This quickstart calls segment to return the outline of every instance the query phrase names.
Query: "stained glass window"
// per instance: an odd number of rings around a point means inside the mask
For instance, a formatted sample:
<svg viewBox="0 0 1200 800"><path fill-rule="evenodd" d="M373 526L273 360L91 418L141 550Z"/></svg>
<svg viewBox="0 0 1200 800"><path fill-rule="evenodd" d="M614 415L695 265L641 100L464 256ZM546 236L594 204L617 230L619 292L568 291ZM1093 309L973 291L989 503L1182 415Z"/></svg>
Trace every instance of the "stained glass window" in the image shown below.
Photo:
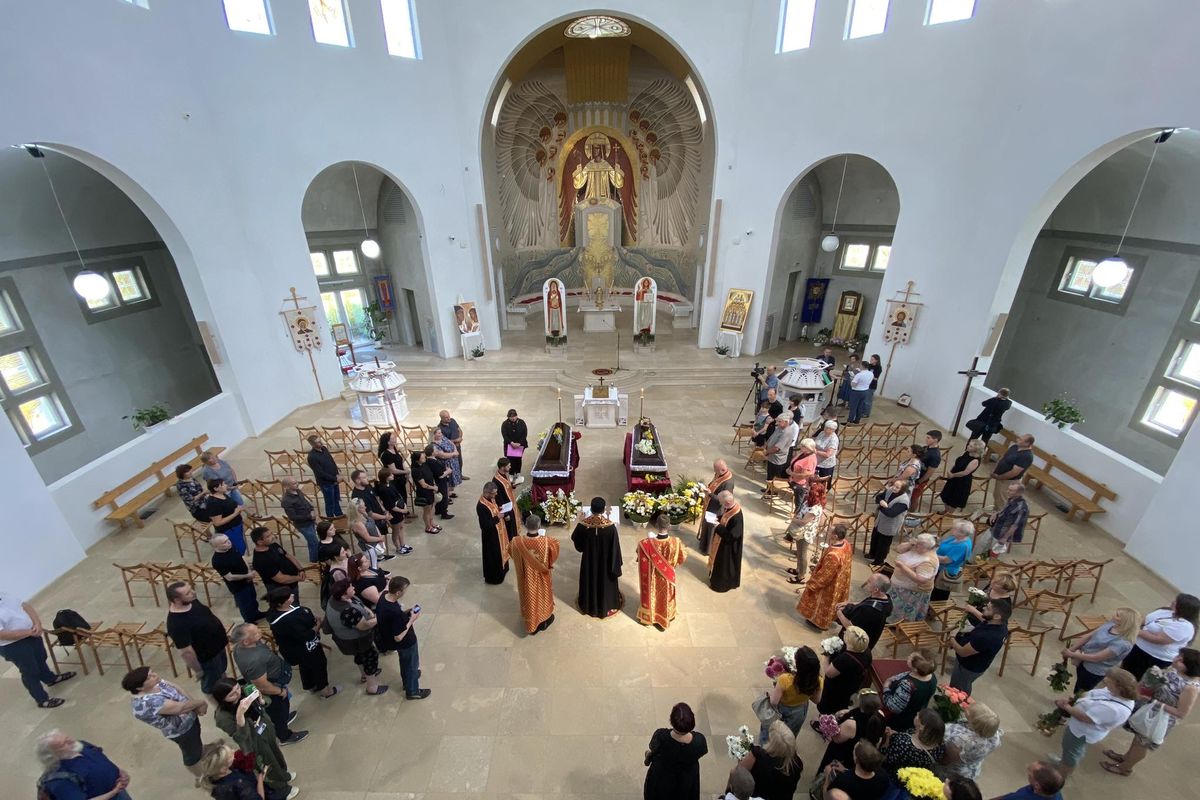
<svg viewBox="0 0 1200 800"><path fill-rule="evenodd" d="M0 375L9 394L15 394L45 383L42 374L29 350L24 349L0 355Z"/></svg>
<svg viewBox="0 0 1200 800"><path fill-rule="evenodd" d="M338 250L333 252L333 258L335 271L338 275L357 274L359 270L357 259L354 250Z"/></svg>
<svg viewBox="0 0 1200 800"><path fill-rule="evenodd" d="M346 47L351 47L349 27L349 20L343 0L308 0L309 9L314 38L318 43Z"/></svg>
<svg viewBox="0 0 1200 800"><path fill-rule="evenodd" d="M1066 293L1094 299L1107 303L1120 303L1124 298L1134 274L1134 269L1130 267L1121 281L1112 286L1102 287L1094 283L1093 276L1099 262L1093 259L1072 256L1068 260L1059 284L1059 290Z"/></svg>
<svg viewBox="0 0 1200 800"><path fill-rule="evenodd" d="M870 245L858 243L845 245L841 266L842 269L853 270L865 270L870 256Z"/></svg>
<svg viewBox="0 0 1200 800"><path fill-rule="evenodd" d="M630 35L631 30L628 24L617 18L607 16L589 15L575 20L569 24L565 30L565 35L569 38L593 38L625 37Z"/></svg>
<svg viewBox="0 0 1200 800"><path fill-rule="evenodd" d="M147 297L137 273L132 269L117 270L112 273L113 281L116 285L118 293L122 302L127 304L143 300Z"/></svg>
<svg viewBox="0 0 1200 800"><path fill-rule="evenodd" d="M329 266L327 258L324 252L310 252L310 257L314 273L317 277L325 277L329 275Z"/></svg>
<svg viewBox="0 0 1200 800"><path fill-rule="evenodd" d="M49 394L37 397L22 403L18 407L18 411L32 435L37 440L67 428L69 424L54 394Z"/></svg>
<svg viewBox="0 0 1200 800"><path fill-rule="evenodd" d="M6 292L0 292L0 336L20 330L20 326L12 309L10 300Z"/></svg>

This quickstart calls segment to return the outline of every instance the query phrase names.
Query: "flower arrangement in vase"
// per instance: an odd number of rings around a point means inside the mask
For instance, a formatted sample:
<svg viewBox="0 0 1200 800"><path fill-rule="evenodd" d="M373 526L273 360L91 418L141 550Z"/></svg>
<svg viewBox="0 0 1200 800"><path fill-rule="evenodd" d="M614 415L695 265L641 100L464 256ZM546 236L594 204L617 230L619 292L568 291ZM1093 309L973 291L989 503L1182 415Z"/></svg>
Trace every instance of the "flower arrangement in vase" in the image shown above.
<svg viewBox="0 0 1200 800"><path fill-rule="evenodd" d="M577 498L574 492L567 493L559 488L554 494L550 494L541 504L542 516L546 523L551 525L566 524L575 518L582 507L582 503Z"/></svg>
<svg viewBox="0 0 1200 800"><path fill-rule="evenodd" d="M621 501L621 509L626 518L635 523L647 523L657 509L657 497L643 491L635 491L624 494Z"/></svg>
<svg viewBox="0 0 1200 800"><path fill-rule="evenodd" d="M933 701L936 709L946 723L958 721L975 701L968 694L947 684L940 684L934 694Z"/></svg>

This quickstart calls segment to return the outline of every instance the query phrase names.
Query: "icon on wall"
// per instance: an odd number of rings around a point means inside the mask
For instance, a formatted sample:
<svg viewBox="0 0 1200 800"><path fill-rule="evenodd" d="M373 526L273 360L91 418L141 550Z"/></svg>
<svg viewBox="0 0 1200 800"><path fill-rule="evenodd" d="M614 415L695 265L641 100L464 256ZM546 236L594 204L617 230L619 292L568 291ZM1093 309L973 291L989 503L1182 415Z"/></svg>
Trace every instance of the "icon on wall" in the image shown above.
<svg viewBox="0 0 1200 800"><path fill-rule="evenodd" d="M460 333L477 333L480 329L480 323L475 303L466 301L453 305L453 310L455 318L455 325Z"/></svg>

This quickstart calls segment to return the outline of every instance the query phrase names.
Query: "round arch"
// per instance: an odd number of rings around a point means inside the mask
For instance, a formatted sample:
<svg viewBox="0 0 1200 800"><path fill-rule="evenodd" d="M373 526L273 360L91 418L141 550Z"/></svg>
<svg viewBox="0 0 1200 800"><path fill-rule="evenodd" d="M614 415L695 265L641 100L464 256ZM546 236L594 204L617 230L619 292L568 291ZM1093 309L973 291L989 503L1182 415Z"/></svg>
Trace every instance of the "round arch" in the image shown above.
<svg viewBox="0 0 1200 800"><path fill-rule="evenodd" d="M332 247L353 248L364 266L362 287L367 304L379 300L379 291L373 278L387 277L393 307L389 311L389 337L404 345L419 346L427 352L445 351L439 346L433 297L432 276L422 211L409 187L390 170L373 161L346 159L328 164L315 172L308 181L295 211L307 249ZM315 187L321 186L323 178L328 180L328 199L339 205L350 204L350 209L335 208L330 216L333 226L326 225L324 230L309 231L305 221L306 207ZM362 242L368 235L379 243L381 250L379 258L368 258L361 249ZM364 235L362 218L367 212L375 221ZM321 277L309 272L320 288Z"/></svg>
<svg viewBox="0 0 1200 800"><path fill-rule="evenodd" d="M902 211L901 193L892 172L872 156L856 152L831 154L814 160L789 183L778 204L774 219L770 266L767 276L765 297L757 317L758 323L752 337L753 353L767 350L788 339L792 331L791 318L801 307L802 287L797 286L789 293L782 277L794 273L814 277L822 255L818 246L825 226L823 209L837 205L838 184L827 187L817 179L817 172L827 165L840 176L843 171L835 165L842 162L874 183L877 200L881 205L887 194L894 196L893 210L885 210L886 221L876 224L877 230L865 235L879 240L885 233L889 243ZM864 307L859 325L859 331L870 325L871 311ZM846 205L843 196L836 223L841 226L846 218ZM767 320L772 313L780 314L779 322L767 332ZM808 199L798 195L806 183L810 184ZM798 225L807 228L808 235L795 236ZM846 245L844 232L837 254ZM878 302L877 298L863 298L871 301L870 309ZM857 179L847 172L847 182ZM771 341L765 341L769 332Z"/></svg>

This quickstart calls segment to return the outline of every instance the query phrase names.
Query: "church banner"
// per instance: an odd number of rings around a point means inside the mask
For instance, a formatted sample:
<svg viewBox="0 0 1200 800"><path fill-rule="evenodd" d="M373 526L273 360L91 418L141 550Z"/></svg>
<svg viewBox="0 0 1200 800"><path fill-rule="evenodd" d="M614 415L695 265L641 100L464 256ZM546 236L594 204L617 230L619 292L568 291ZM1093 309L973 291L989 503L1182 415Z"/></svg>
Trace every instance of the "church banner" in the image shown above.
<svg viewBox="0 0 1200 800"><path fill-rule="evenodd" d="M920 304L898 300L888 300L887 316L885 320L884 335L884 341L890 343L907 344L914 329Z"/></svg>
<svg viewBox="0 0 1200 800"><path fill-rule="evenodd" d="M801 316L801 323L820 323L823 313L823 307L827 293L830 279L826 278L809 278L806 283L805 296Z"/></svg>
<svg viewBox="0 0 1200 800"><path fill-rule="evenodd" d="M288 327L295 348L299 351L321 349L321 339L315 316L316 307L308 306L282 312Z"/></svg>

